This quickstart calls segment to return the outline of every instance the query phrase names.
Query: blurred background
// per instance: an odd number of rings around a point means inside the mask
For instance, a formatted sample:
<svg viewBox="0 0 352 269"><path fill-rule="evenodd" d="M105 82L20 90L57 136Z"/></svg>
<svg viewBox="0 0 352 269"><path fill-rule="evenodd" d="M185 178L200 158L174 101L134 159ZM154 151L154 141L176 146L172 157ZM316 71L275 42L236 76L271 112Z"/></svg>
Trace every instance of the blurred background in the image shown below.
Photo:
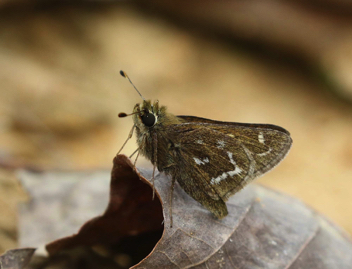
<svg viewBox="0 0 352 269"><path fill-rule="evenodd" d="M348 1L277 1L260 0L200 1L153 0L149 1L80 1L69 3L57 1L0 1L0 253L17 245L17 204L29 200L28 193L19 185L15 172L22 168L38 170L82 170L111 169L113 158L125 140L132 126L132 118L117 118L119 112L132 112L133 106L141 100L129 83L118 74L123 68L146 99L157 99L175 115L193 115L217 120L275 124L290 130L293 140L293 146L287 158L274 170L261 178L257 182L298 198L326 216L352 235L352 4ZM133 138L122 151L129 156L137 147ZM147 161L140 157L138 166L152 167Z"/></svg>

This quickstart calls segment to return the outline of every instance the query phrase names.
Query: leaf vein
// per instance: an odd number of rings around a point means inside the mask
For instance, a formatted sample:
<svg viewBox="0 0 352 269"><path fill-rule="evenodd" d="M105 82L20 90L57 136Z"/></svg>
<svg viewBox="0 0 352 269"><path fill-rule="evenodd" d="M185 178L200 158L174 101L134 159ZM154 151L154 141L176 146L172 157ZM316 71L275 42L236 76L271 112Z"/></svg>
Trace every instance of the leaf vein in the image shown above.
<svg viewBox="0 0 352 269"><path fill-rule="evenodd" d="M321 228L319 225L315 230L313 234L309 237L308 238L304 243L297 253L293 258L291 262L284 268L287 269L291 268L291 267L297 259L302 253L310 243L316 236L321 229Z"/></svg>
<svg viewBox="0 0 352 269"><path fill-rule="evenodd" d="M176 266L181 269L181 267L177 264L163 251L157 250L159 251L155 251L165 255L169 260L170 262Z"/></svg>

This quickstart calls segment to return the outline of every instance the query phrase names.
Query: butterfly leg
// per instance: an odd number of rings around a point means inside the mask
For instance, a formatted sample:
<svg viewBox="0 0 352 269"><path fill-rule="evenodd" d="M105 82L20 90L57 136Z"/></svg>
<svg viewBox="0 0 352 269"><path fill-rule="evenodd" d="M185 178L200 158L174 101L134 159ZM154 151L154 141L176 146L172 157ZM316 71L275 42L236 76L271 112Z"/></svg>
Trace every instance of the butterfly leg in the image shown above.
<svg viewBox="0 0 352 269"><path fill-rule="evenodd" d="M133 135L134 129L135 129L135 125L133 125L133 126L128 136L128 137L124 143L121 148L118 152L117 155L120 153L128 141Z"/></svg>
<svg viewBox="0 0 352 269"><path fill-rule="evenodd" d="M170 191L170 206L169 210L170 218L170 228L172 228L173 224L172 209L173 200L173 196L174 188L176 180L173 176L172 179Z"/></svg>
<svg viewBox="0 0 352 269"><path fill-rule="evenodd" d="M138 152L136 158L134 162L134 171L136 171L136 163L140 153L140 152L138 147ZM134 153L133 152L133 154L134 154Z"/></svg>
<svg viewBox="0 0 352 269"><path fill-rule="evenodd" d="M153 190L153 194L152 198L154 201L155 193L155 188L154 181L155 175L155 171L157 163L157 134L156 131L153 135L153 171L152 178Z"/></svg>
<svg viewBox="0 0 352 269"><path fill-rule="evenodd" d="M139 151L139 147L129 156L130 160L136 152L137 153Z"/></svg>

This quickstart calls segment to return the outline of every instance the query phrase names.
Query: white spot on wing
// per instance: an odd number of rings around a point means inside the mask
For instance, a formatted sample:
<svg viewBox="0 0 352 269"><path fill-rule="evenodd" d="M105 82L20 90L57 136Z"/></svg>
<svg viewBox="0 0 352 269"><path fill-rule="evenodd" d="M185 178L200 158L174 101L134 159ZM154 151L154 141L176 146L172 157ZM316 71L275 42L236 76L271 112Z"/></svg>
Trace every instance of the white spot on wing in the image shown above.
<svg viewBox="0 0 352 269"><path fill-rule="evenodd" d="M231 152L227 152L230 160L231 164L233 164L235 168L235 170L231 171L230 171L227 173L231 176L237 175L235 174L240 174L242 171L242 169L237 166L235 161L233 159L233 153Z"/></svg>
<svg viewBox="0 0 352 269"><path fill-rule="evenodd" d="M234 160L233 159L233 153L231 152L227 152L229 158L232 165L233 164L235 167L236 165L236 164Z"/></svg>
<svg viewBox="0 0 352 269"><path fill-rule="evenodd" d="M195 158L193 158L196 163L196 164L200 165L205 163L199 159L194 157Z"/></svg>
<svg viewBox="0 0 352 269"><path fill-rule="evenodd" d="M203 144L203 140L199 139L195 141L197 142L195 143L199 144Z"/></svg>
<svg viewBox="0 0 352 269"><path fill-rule="evenodd" d="M241 173L243 171L238 167L236 167L236 169L232 171L226 172L231 176L233 176Z"/></svg>
<svg viewBox="0 0 352 269"><path fill-rule="evenodd" d="M225 171L223 174L215 178L212 178L210 182L212 184L219 184L220 182L228 177L228 175Z"/></svg>
<svg viewBox="0 0 352 269"><path fill-rule="evenodd" d="M225 172L221 175L215 178L212 178L210 182L212 184L218 184L223 180L227 178L228 176L232 177L233 176L241 173L242 171L242 169L237 166L235 161L233 159L233 153L231 152L227 152L228 156L230 160L231 164L233 164L235 169L231 171Z"/></svg>
<svg viewBox="0 0 352 269"><path fill-rule="evenodd" d="M198 158L194 158L196 157L193 158L196 163L196 164L200 165L204 165L205 163L209 163L209 161L208 157L207 157L202 160Z"/></svg>
<svg viewBox="0 0 352 269"><path fill-rule="evenodd" d="M257 154L258 156L262 157L268 155L272 150L272 148L269 149L269 150L263 153Z"/></svg>
<svg viewBox="0 0 352 269"><path fill-rule="evenodd" d="M265 141L264 136L262 132L260 132L258 136L258 141L263 144L265 143Z"/></svg>
<svg viewBox="0 0 352 269"><path fill-rule="evenodd" d="M217 143L217 148L222 149L225 147L225 141L221 140L218 140Z"/></svg>

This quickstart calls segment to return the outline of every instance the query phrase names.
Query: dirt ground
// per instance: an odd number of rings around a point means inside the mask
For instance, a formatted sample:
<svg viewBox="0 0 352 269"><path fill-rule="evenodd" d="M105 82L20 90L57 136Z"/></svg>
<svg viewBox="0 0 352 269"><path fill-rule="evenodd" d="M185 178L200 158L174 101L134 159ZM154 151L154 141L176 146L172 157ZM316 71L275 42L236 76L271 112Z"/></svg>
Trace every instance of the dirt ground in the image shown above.
<svg viewBox="0 0 352 269"><path fill-rule="evenodd" d="M293 147L287 158L274 170L261 178L257 182L298 198L326 216L352 235L352 209L351 205L352 185L352 109L351 104L329 92L324 84L298 68L282 60L278 61L232 43L195 32L139 10L125 5L94 6L74 6L0 10L0 128L0 159L2 166L0 173L0 252L16 246L17 203L30 199L16 180L16 168L61 169L80 169L111 168L113 158L126 138L132 126L132 118L117 118L119 112L131 112L135 103L142 101L128 82L119 75L120 68L125 70L138 88L147 99L157 99L175 115L191 115L226 121L276 124L290 130L293 140ZM136 144L131 140L123 151L128 155L135 150ZM137 165L150 167L147 161L141 159Z"/></svg>

